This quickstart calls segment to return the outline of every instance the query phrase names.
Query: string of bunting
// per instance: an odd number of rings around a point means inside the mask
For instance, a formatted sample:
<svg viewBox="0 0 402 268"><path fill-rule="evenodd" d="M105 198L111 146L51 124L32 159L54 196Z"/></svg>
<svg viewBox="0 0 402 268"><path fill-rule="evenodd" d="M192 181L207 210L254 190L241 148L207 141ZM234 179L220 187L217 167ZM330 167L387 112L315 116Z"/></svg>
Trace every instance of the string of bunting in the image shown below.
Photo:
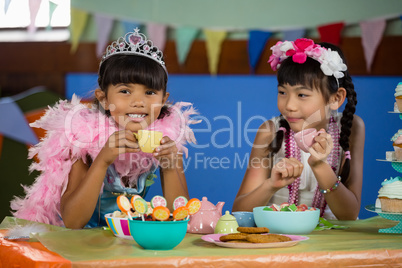
<svg viewBox="0 0 402 268"><path fill-rule="evenodd" d="M114 22L120 22L125 32L131 31L136 27L144 27L149 38L153 40L154 44L163 50L167 39L167 31L170 26L162 24L150 22L141 23L122 19L118 19L108 15L95 13L91 13L72 7L71 12L70 38L71 44L71 53L75 53L79 45L81 37L90 19L93 17L97 28L97 45L96 52L98 57L100 58L109 41ZM183 26L174 26L174 36L179 64L184 64L193 41L199 37L200 33L204 33L205 39L210 73L213 75L217 74L222 42L226 39L230 30L203 29L195 27ZM286 29L264 30L248 29L249 38L248 41L248 52L250 68L251 73L253 73L265 48L267 42L274 33L279 32L283 35L282 40L296 40L294 39L305 37L306 29L302 28L296 28L294 29ZM370 72L372 63L386 27L386 20L395 18L393 15L388 17L376 18L359 22L361 33L362 46L364 50L367 71ZM341 42L342 31L345 26L345 22L339 21L331 23L317 26L317 30L319 34L321 42L327 42L339 45ZM36 30L34 22L39 8L43 0L29 0L29 8L31 16L31 22L28 28L29 33ZM57 1L47 0L49 3L50 20L57 5ZM12 0L4 0L4 9L6 14ZM400 18L402 21L402 16L398 15L396 18Z"/></svg>

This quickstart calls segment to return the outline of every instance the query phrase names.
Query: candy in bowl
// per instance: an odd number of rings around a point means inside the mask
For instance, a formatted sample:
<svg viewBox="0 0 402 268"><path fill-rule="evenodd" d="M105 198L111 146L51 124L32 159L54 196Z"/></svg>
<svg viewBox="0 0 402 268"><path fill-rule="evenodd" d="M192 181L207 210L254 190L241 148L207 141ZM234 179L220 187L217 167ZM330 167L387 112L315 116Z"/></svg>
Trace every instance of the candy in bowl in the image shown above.
<svg viewBox="0 0 402 268"><path fill-rule="evenodd" d="M308 234L313 231L319 222L320 213L320 209L308 208L303 211L290 210L280 211L268 209L269 207L265 206L261 206L253 208L254 219L257 227L267 227L270 231L270 233L283 234Z"/></svg>

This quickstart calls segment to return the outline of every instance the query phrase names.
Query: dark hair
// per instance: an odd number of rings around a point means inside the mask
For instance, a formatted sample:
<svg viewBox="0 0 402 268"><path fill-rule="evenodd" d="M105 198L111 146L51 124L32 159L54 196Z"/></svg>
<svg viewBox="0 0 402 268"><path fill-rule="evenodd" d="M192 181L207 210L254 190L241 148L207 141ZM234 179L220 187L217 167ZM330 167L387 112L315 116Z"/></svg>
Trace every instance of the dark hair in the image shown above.
<svg viewBox="0 0 402 268"><path fill-rule="evenodd" d="M332 76L327 76L321 71L319 62L309 57L304 64L294 63L291 57L289 57L282 62L278 70L277 78L278 82L278 85L288 84L292 86L297 85L305 85L320 90L323 95L325 100L329 102L329 97L338 91L338 84L336 78ZM346 97L347 101L341 120L341 130L339 142L340 145L344 151L349 151L349 137L351 133L352 124L357 102L356 93L354 89L354 85L351 77L348 71L344 71L344 77L338 79L339 87L344 87L347 93ZM268 147L268 150L273 154L277 153L280 149L285 135L283 131L277 131L276 135L271 143ZM342 182L345 183L349 175L350 167L350 163L349 159L345 159L344 165L340 175L342 178ZM329 48L333 51L337 51L346 65L346 60L340 48L334 45L327 43L320 43L321 47ZM279 127L285 127L288 134L290 130L290 127L285 119L280 115Z"/></svg>
<svg viewBox="0 0 402 268"><path fill-rule="evenodd" d="M106 59L100 66L98 74L98 84L101 90L104 91L106 96L109 85L116 85L120 83L130 83L143 85L150 89L158 90L162 90L165 96L167 89L167 84L168 78L167 74L161 65L152 59L147 57L133 54L129 55L123 54L116 54ZM169 112L166 105L162 107L161 112L158 118L162 118L170 113ZM111 115L109 111L105 111L107 115Z"/></svg>

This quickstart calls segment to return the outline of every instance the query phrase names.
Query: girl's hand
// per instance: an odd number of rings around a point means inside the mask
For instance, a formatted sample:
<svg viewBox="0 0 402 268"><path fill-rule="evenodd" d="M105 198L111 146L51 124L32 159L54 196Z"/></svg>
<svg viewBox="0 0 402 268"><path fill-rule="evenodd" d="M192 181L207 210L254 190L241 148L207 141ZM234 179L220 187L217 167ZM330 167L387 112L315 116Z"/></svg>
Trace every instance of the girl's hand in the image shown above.
<svg viewBox="0 0 402 268"><path fill-rule="evenodd" d="M177 149L175 141L171 140L168 136L164 136L161 140L161 145L155 149L155 151L153 154L156 159L160 162L160 166L162 169L172 169L176 167L178 149Z"/></svg>
<svg viewBox="0 0 402 268"><path fill-rule="evenodd" d="M325 163L327 162L327 158L334 146L333 145L333 141L331 135L328 133L323 129L321 129L319 135L315 137L315 141L313 145L309 148L309 151L311 155L308 160L309 165L312 166L316 165L320 163Z"/></svg>
<svg viewBox="0 0 402 268"><path fill-rule="evenodd" d="M132 132L128 130L120 130L122 131L117 131L112 134L108 139L104 146L97 157L97 158L101 157L102 160L108 165L112 164L118 155L125 153L135 153L140 151L138 143Z"/></svg>
<svg viewBox="0 0 402 268"><path fill-rule="evenodd" d="M300 176L303 170L303 164L295 158L283 158L272 168L271 175L270 179L272 188L278 190L294 182L294 180Z"/></svg>

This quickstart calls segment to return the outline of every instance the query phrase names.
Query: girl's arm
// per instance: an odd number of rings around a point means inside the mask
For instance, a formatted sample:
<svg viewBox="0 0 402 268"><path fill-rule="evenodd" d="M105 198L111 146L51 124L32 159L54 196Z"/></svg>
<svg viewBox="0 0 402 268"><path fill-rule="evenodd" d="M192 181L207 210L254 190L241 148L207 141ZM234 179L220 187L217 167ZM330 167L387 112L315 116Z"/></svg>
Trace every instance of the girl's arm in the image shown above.
<svg viewBox="0 0 402 268"><path fill-rule="evenodd" d="M93 162L89 168L82 160L77 160L73 165L69 175L69 181L65 192L61 198L60 205L61 215L64 223L67 228L77 229L82 228L88 223L94 211L108 166L114 161L119 154L129 152L139 152L138 145L135 141L134 137L130 131L118 131L111 135L103 148Z"/></svg>
<svg viewBox="0 0 402 268"><path fill-rule="evenodd" d="M261 125L257 132L255 140L251 152L248 166L244 177L234 202L232 210L235 211L251 211L254 207L266 205L275 193L280 189L292 183L295 178L299 177L303 169L303 167L301 163L295 159L284 159L271 168L272 160L270 153L267 149L276 134L274 124L272 121L267 121Z"/></svg>
<svg viewBox="0 0 402 268"><path fill-rule="evenodd" d="M358 216L360 209L363 174L364 143L365 141L365 128L363 120L355 114L354 117L350 138L350 151L351 155L350 166L350 172L345 184L341 183L339 185L335 190L325 194L324 195L328 205L336 217L340 220L356 220ZM320 189L329 189L335 184L337 177L333 172L330 166L323 162L322 163L311 167L317 179Z"/></svg>
<svg viewBox="0 0 402 268"><path fill-rule="evenodd" d="M186 179L183 166L183 154L178 152L175 142L166 136L161 141L161 146L159 147L154 155L159 160L160 164L160 173L161 183L163 194L167 201L167 205L170 210L173 211L173 202L175 198L179 196L183 196L189 199L189 196Z"/></svg>

